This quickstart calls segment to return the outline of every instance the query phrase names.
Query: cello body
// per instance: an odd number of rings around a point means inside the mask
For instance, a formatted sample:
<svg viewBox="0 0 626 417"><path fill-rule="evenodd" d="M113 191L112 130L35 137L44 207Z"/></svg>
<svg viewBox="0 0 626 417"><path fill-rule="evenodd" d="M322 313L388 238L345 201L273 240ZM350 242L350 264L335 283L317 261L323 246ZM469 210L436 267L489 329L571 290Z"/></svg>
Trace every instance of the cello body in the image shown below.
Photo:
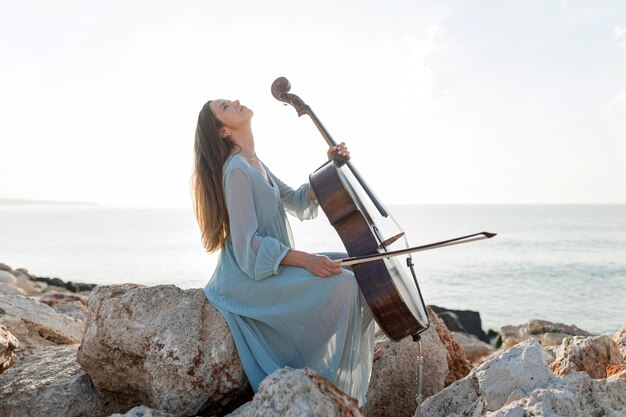
<svg viewBox="0 0 626 417"><path fill-rule="evenodd" d="M399 258L390 258L351 266L361 291L381 330L392 340L399 341L408 336L418 335L430 326L424 303L410 262L403 263ZM343 165L334 161L330 161L310 175L310 182L322 209L337 232L350 256L369 255L385 251L384 236L380 236L381 227L375 222L375 217L367 207L365 194L359 191L359 184L354 181Z"/></svg>
<svg viewBox="0 0 626 417"><path fill-rule="evenodd" d="M382 235L388 227L380 225L389 217L388 212L382 205L350 162L340 157L335 157L310 175L310 182L322 209L341 239L349 256L354 257L388 252L390 245L405 234L401 231L388 236ZM413 267L412 259L409 254L406 258L392 257L351 266L359 287L376 321L383 332L392 340L399 341L408 336L416 337L429 327L429 320ZM271 92L276 99L291 105L297 110L299 116L309 115L328 144L336 147L336 144L310 108L298 96L288 93L291 85L286 78L280 77L273 82Z"/></svg>

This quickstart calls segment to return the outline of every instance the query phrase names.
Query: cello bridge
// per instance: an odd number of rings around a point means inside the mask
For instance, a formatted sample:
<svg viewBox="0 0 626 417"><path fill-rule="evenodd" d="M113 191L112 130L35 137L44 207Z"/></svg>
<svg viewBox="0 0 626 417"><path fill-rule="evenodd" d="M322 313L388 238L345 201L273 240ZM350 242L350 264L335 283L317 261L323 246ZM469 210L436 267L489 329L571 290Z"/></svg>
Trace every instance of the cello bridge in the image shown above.
<svg viewBox="0 0 626 417"><path fill-rule="evenodd" d="M405 232L402 232L385 240L382 244L383 248L385 248L390 245L397 241L398 239L402 238L405 234Z"/></svg>

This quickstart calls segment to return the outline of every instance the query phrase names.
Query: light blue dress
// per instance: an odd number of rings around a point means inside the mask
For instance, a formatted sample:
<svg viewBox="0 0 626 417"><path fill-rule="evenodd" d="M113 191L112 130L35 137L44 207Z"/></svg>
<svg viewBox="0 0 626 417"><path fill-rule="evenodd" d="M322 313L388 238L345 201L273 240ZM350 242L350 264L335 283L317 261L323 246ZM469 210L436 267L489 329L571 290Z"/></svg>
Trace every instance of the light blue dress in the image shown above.
<svg viewBox="0 0 626 417"><path fill-rule="evenodd" d="M325 279L315 276L304 268L280 265L281 260L294 245L285 210L303 220L317 216L318 204L310 200L310 187L308 183L294 190L279 180L266 169L272 185L240 155L232 155L224 164L223 183L230 222L230 235L221 251L217 268L204 290L209 301L224 317L231 331L246 374L255 393L264 378L280 367L300 368L309 367L330 380L340 389L364 404L371 373L375 327L371 314L351 272L347 270Z"/></svg>

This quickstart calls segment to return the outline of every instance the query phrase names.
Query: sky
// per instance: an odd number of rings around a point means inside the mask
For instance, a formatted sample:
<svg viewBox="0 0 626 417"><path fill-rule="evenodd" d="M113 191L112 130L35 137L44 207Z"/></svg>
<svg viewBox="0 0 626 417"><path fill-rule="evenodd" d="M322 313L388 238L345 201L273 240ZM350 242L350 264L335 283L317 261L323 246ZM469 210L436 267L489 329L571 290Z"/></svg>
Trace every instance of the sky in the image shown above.
<svg viewBox="0 0 626 417"><path fill-rule="evenodd" d="M259 1L247 0L211 1L0 1L0 199L71 200L121 206L189 207L194 135L199 110L209 98L238 99L255 112L252 122L257 154L281 180L297 187L326 159L326 145L311 121L271 97L270 86L281 75L290 79L292 91L309 104L337 142L346 141L353 163L385 204L493 204L626 203L626 1L351 1Z"/></svg>

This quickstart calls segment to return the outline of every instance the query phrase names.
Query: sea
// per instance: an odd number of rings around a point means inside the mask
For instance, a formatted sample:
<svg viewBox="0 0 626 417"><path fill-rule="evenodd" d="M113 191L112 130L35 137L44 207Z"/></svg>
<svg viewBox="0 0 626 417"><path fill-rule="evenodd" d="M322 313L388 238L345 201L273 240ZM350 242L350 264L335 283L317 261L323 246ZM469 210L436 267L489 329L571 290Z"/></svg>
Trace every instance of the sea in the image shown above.
<svg viewBox="0 0 626 417"><path fill-rule="evenodd" d="M420 245L483 231L498 233L492 239L417 253L413 257L422 296L426 303L452 309L471 310L480 312L484 329L500 330L500 326L524 324L533 318L575 325L592 333L614 332L621 328L626 317L626 205L406 205L389 207L389 211L404 232L410 245ZM204 287L216 266L218 255L207 253L203 248L197 223L191 208L145 209L76 204L1 204L0 209L0 261L15 269L24 268L36 276L57 277L65 281L101 284L134 283L149 285L172 284L185 289ZM312 252L344 251L342 242L321 213L315 220L302 222L292 217L290 221L297 249Z"/></svg>

